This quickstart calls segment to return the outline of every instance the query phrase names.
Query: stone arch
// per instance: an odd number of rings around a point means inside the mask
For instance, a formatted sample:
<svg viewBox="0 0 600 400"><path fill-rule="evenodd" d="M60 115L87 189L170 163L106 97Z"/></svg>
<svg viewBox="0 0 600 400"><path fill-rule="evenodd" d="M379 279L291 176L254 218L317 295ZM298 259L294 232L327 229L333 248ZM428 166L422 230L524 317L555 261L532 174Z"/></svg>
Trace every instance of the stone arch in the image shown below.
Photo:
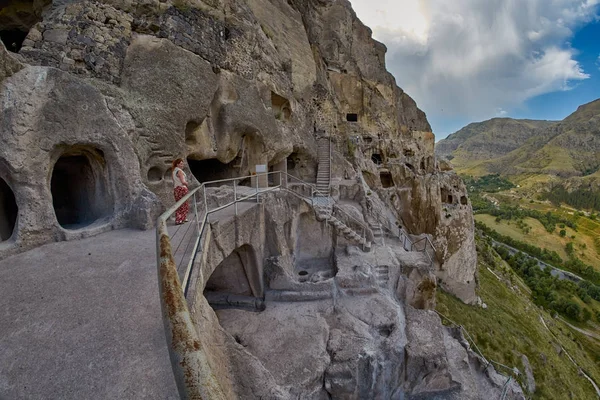
<svg viewBox="0 0 600 400"><path fill-rule="evenodd" d="M70 146L62 151L52 167L50 187L55 214L58 222L64 229L78 229L92 224L100 220L111 218L114 211L114 199L108 185L108 170L103 151L93 146Z"/></svg>
<svg viewBox="0 0 600 400"><path fill-rule="evenodd" d="M6 181L0 177L0 242L9 240L13 235L17 220L18 212L18 208L14 193Z"/></svg>
<svg viewBox="0 0 600 400"><path fill-rule="evenodd" d="M226 258L222 260L214 270L205 285L204 290L205 297L209 298L214 297L216 293L227 295L258 297L260 296L260 287L257 287L257 282L261 282L260 271L257 261L256 253L253 247L248 244L244 244L231 252Z"/></svg>

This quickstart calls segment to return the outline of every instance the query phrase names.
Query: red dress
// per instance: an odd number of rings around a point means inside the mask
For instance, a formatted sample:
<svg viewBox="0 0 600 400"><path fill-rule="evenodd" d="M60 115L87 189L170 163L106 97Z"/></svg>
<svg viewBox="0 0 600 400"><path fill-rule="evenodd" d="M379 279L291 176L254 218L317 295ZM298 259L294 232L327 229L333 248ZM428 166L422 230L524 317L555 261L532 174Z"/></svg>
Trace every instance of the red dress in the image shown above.
<svg viewBox="0 0 600 400"><path fill-rule="evenodd" d="M181 181L177 175L177 172L181 171L185 178L185 174L180 168L176 168L173 172L173 180L175 185L174 192L174 196L176 202L183 198L189 191L187 187L183 185ZM189 209L189 205L186 200L176 211L176 224L181 224L186 222Z"/></svg>

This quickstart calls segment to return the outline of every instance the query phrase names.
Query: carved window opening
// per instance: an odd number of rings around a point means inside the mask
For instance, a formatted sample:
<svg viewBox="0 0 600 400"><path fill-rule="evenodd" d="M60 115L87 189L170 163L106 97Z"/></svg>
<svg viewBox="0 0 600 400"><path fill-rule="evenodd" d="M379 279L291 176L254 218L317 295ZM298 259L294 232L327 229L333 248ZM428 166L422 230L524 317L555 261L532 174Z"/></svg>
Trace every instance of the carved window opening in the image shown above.
<svg viewBox="0 0 600 400"><path fill-rule="evenodd" d="M271 91L271 97L272 107L274 115L277 120L288 121L291 117L291 106L289 101L285 98Z"/></svg>
<svg viewBox="0 0 600 400"><path fill-rule="evenodd" d="M18 208L14 194L10 186L0 177L0 242L8 240L12 237L16 223L18 214Z"/></svg>
<svg viewBox="0 0 600 400"><path fill-rule="evenodd" d="M391 173L387 171L381 171L380 174L380 178L383 188L389 188L395 186Z"/></svg>
<svg viewBox="0 0 600 400"><path fill-rule="evenodd" d="M358 122L358 114L354 113L349 113L347 114L346 115L346 121L351 122Z"/></svg>
<svg viewBox="0 0 600 400"><path fill-rule="evenodd" d="M56 218L60 225L66 229L78 229L89 225L99 220L111 216L113 212L113 200L109 192L107 183L108 175L106 165L102 151L91 148L75 148L67 151L58 159L53 168L51 182L51 191Z"/></svg>
<svg viewBox="0 0 600 400"><path fill-rule="evenodd" d="M441 188L440 193L441 191L441 199L442 203L451 204L453 204L453 201L454 199L451 193L448 189L444 188Z"/></svg>
<svg viewBox="0 0 600 400"><path fill-rule="evenodd" d="M467 197L465 196L461 196L460 199L460 203L463 205L467 205L468 203Z"/></svg>
<svg viewBox="0 0 600 400"><path fill-rule="evenodd" d="M371 157L372 162L376 164L376 165L380 165L383 163L381 154L375 153L373 153Z"/></svg>
<svg viewBox="0 0 600 400"><path fill-rule="evenodd" d="M161 168L157 166L153 166L148 170L147 177L148 181L154 183L159 182L163 180L163 173Z"/></svg>
<svg viewBox="0 0 600 400"><path fill-rule="evenodd" d="M365 144L369 144L372 143L373 139L371 136L365 136L367 135L363 136L363 141Z"/></svg>

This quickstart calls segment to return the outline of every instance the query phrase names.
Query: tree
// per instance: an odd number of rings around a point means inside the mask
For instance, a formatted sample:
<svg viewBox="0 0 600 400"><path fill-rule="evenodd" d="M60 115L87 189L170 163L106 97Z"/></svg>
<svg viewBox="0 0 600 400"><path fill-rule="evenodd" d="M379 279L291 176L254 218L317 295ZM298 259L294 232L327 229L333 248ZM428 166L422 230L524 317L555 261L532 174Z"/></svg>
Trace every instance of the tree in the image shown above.
<svg viewBox="0 0 600 400"><path fill-rule="evenodd" d="M570 242L566 244L565 249L566 253L570 256L572 256L574 252L574 249L573 244L574 243Z"/></svg>
<svg viewBox="0 0 600 400"><path fill-rule="evenodd" d="M559 234L561 237L565 237L566 235L566 231L567 230L564 229L560 230Z"/></svg>

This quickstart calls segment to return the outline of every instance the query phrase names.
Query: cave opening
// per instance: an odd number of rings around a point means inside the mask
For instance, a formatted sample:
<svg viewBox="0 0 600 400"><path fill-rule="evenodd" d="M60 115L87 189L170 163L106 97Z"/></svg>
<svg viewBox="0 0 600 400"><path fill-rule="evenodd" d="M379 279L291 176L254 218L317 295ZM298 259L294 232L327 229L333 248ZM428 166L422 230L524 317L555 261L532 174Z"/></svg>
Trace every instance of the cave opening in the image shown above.
<svg viewBox="0 0 600 400"><path fill-rule="evenodd" d="M203 294L213 309L236 308L255 310L261 311L264 310L264 304L262 300L256 297L251 283L252 277L258 276L254 249L250 245L246 244L237 248L218 264L206 283Z"/></svg>
<svg viewBox="0 0 600 400"><path fill-rule="evenodd" d="M376 165L380 165L383 163L381 154L375 153L373 153L371 157L372 162L376 164Z"/></svg>
<svg viewBox="0 0 600 400"><path fill-rule="evenodd" d="M354 113L349 113L347 114L346 115L346 121L351 122L358 122L358 114Z"/></svg>
<svg viewBox="0 0 600 400"><path fill-rule="evenodd" d="M380 174L380 178L383 188L389 188L395 186L391 173L388 171L381 171Z"/></svg>
<svg viewBox="0 0 600 400"><path fill-rule="evenodd" d="M0 242L8 240L12 237L14 229L16 224L18 212L18 208L14 194L10 186L0 177Z"/></svg>
<svg viewBox="0 0 600 400"><path fill-rule="evenodd" d="M276 119L286 121L290 119L291 115L291 108L289 100L271 91L271 99L273 112Z"/></svg>
<svg viewBox="0 0 600 400"><path fill-rule="evenodd" d="M466 196L462 196L461 195L460 200L461 205L467 205L468 203L467 197Z"/></svg>
<svg viewBox="0 0 600 400"><path fill-rule="evenodd" d="M4 44L7 50L14 53L18 53L20 50L24 41L29 32L16 29L14 30L0 30L0 38Z"/></svg>
<svg viewBox="0 0 600 400"><path fill-rule="evenodd" d="M234 178L240 176L240 171L239 167L240 161L239 157L228 163L223 163L216 159L195 160L190 158L186 159L192 173L197 180L202 183L205 182Z"/></svg>
<svg viewBox="0 0 600 400"><path fill-rule="evenodd" d="M0 2L0 39L3 43L8 51L16 53L19 52L31 28L40 21L43 9L51 3L51 0L42 0L13 2L4 0Z"/></svg>
<svg viewBox="0 0 600 400"><path fill-rule="evenodd" d="M58 159L53 168L51 182L51 191L56 218L60 225L66 229L78 229L89 225L100 219L111 216L113 209L113 201L107 188L107 170L103 154L100 150L92 149L77 149L65 153Z"/></svg>

